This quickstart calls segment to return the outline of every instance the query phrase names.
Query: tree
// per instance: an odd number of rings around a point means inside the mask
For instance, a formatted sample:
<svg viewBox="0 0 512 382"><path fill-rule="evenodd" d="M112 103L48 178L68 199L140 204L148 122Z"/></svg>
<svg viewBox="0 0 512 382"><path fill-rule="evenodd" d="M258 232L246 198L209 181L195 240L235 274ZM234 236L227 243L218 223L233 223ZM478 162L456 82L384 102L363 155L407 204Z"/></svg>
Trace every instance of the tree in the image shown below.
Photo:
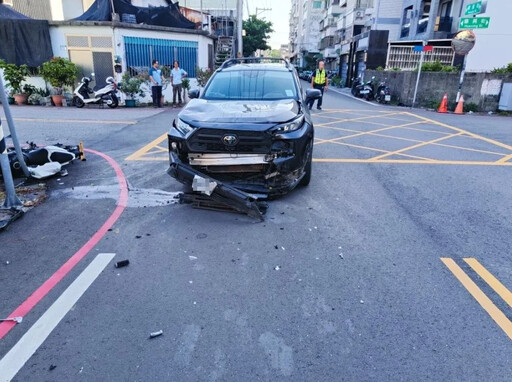
<svg viewBox="0 0 512 382"><path fill-rule="evenodd" d="M267 50L271 47L267 44L267 40L270 38L270 34L274 31L272 27L272 23L256 17L256 15L251 15L248 19L243 21L243 28L247 34L243 39L243 55L246 57L253 55L256 50Z"/></svg>

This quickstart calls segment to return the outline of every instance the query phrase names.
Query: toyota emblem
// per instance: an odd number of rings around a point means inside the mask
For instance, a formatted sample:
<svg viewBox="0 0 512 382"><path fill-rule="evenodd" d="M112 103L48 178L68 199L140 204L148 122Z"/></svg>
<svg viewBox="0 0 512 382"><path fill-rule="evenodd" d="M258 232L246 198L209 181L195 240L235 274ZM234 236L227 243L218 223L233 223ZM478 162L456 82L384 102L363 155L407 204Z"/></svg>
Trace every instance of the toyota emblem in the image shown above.
<svg viewBox="0 0 512 382"><path fill-rule="evenodd" d="M224 135L223 139L223 143L227 146L235 146L238 142L239 140L237 136L232 134L228 134L230 135Z"/></svg>

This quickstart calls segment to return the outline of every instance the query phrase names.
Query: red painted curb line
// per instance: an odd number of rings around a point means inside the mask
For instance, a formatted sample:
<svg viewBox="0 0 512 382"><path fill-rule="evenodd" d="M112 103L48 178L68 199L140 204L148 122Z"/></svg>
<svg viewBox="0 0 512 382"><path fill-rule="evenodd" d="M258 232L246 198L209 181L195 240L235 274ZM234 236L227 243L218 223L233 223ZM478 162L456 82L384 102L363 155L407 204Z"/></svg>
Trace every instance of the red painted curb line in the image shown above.
<svg viewBox="0 0 512 382"><path fill-rule="evenodd" d="M128 199L128 191L126 179L122 170L118 163L112 158L104 153L89 149L85 149L85 151L99 156L106 160L114 170L118 180L120 191L116 208L110 216L95 234L70 258L49 278L38 288L20 305L7 317L14 317L19 316L24 317L76 266L98 243L115 223L123 212L126 207ZM8 334L16 325L17 323L10 321L0 323L0 340Z"/></svg>

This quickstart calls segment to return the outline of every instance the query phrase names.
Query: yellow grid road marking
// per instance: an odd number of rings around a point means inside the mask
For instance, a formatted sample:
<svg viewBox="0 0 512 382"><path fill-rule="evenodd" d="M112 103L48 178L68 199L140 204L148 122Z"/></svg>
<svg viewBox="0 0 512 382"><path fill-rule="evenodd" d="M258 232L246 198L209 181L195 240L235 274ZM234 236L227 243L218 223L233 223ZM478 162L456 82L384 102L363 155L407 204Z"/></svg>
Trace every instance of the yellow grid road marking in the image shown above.
<svg viewBox="0 0 512 382"><path fill-rule="evenodd" d="M473 258L464 258L464 261L483 279L484 279L491 288L512 308L512 292L509 290L496 278L484 267L479 263L477 259Z"/></svg>
<svg viewBox="0 0 512 382"><path fill-rule="evenodd" d="M141 158L151 150L151 149L167 139L167 133L165 133L160 136L134 153L127 157L125 160L129 161L140 160L145 160ZM163 159L167 160L167 157Z"/></svg>
<svg viewBox="0 0 512 382"><path fill-rule="evenodd" d="M362 159L358 158L314 158L314 162L327 163L360 163L421 164L472 165L501 166L512 166L512 147L497 141L424 117L408 112L394 112L378 110L325 109L321 114L315 114L312 116L329 119L333 121L315 125L315 127L328 129L351 133L345 136L328 139L315 138L315 145L330 143L383 153L373 158ZM461 150L494 155L501 157L495 161L479 161L441 160L408 154L404 153L415 148L431 145ZM129 161L167 161L167 148L159 145L167 139L167 134L163 134L125 159ZM400 140L415 143L414 145L394 151L350 143L341 141L365 135ZM454 145L440 142L445 139L449 139L458 136L466 136L472 139L476 139L505 149L509 152L498 152ZM395 130L399 131L400 129L433 133L443 135L443 137L427 141L385 134L385 131ZM346 122L359 122L363 124L382 126L382 128L366 131L356 130L347 128L331 126L338 123L342 124ZM339 118L325 114L341 113L354 114L369 112L373 115L355 118ZM409 122L401 125L391 125L374 121L377 118L395 119ZM429 124L448 129L448 132L432 130L416 126L422 124ZM402 115L416 118L413 122L393 117ZM115 123L134 124L134 121L103 121L103 123ZM389 159L393 155L403 156L405 159ZM85 123L95 122L81 120ZM459 132L454 134L453 131Z"/></svg>
<svg viewBox="0 0 512 382"><path fill-rule="evenodd" d="M459 281L481 306L507 335L512 341L512 322L507 317L487 296L455 262L452 258L441 258L441 260Z"/></svg>
<svg viewBox="0 0 512 382"><path fill-rule="evenodd" d="M121 120L123 121L116 120L112 121L106 120L91 120L69 119L54 119L24 118L20 118L18 117L13 119L16 121L30 122L53 123L72 123L95 124L114 124L129 125L133 125L139 123L136 121L129 121Z"/></svg>
<svg viewBox="0 0 512 382"><path fill-rule="evenodd" d="M497 161L499 163L504 163L510 160L511 158L512 160L512 154L511 154L509 155L508 155Z"/></svg>
<svg viewBox="0 0 512 382"><path fill-rule="evenodd" d="M377 132L389 130L404 126L408 126L423 123L419 121L415 122L413 122L403 125L389 126L379 129L368 131L358 132L360 133L344 136L337 138L330 139L320 143L318 144L333 142L340 140L357 137L359 136L366 135L373 133L377 133Z"/></svg>
<svg viewBox="0 0 512 382"><path fill-rule="evenodd" d="M390 156L414 149L431 144L436 143L440 141L452 138L456 136L459 136L463 134L461 133L456 133L451 135L438 138L433 140L420 143L404 148L385 154L372 158L371 157L371 161L376 161L387 157Z"/></svg>

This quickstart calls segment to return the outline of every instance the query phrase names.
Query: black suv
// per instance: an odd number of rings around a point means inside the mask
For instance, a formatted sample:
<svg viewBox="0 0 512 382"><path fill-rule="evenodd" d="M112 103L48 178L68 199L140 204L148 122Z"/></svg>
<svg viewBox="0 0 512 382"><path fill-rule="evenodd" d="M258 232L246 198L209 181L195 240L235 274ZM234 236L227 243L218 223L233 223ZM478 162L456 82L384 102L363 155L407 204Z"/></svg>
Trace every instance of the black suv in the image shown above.
<svg viewBox="0 0 512 382"><path fill-rule="evenodd" d="M240 192L255 200L284 194L299 185L307 185L310 181L314 131L307 105L307 99L320 97L320 90L310 89L303 93L295 68L287 61L282 59L252 58L241 58L227 60L213 75L202 92L195 90L189 91L190 102L179 114L168 134L170 161L169 174L183 183L191 185L194 191L210 197L219 184L230 190L229 194ZM230 200L232 195L223 195Z"/></svg>

